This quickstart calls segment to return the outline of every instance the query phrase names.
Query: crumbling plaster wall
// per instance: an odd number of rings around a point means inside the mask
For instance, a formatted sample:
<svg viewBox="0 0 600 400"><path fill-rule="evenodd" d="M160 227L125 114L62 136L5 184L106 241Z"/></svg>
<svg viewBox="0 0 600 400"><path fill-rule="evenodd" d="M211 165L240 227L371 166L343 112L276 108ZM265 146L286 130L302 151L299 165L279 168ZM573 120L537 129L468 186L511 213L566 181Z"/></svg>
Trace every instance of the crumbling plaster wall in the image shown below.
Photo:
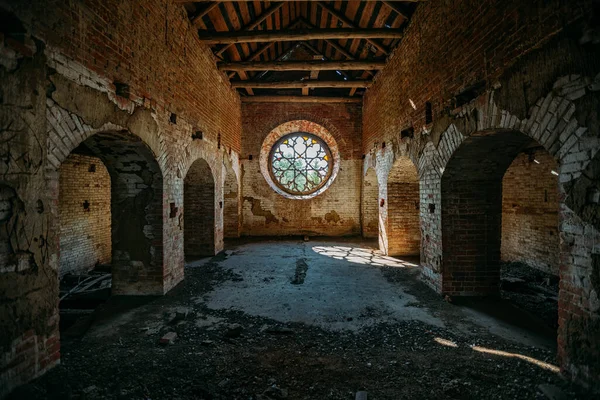
<svg viewBox="0 0 600 400"><path fill-rule="evenodd" d="M360 206L361 188L360 179L361 163L360 156L361 134L361 106L354 104L319 104L299 103L281 104L263 103L248 103L242 105L243 119L242 166L242 189L243 193L242 216L242 235L259 235L263 236L284 235L315 235L330 236L360 234ZM311 199L289 199L275 192L269 185L261 172L260 159L261 150L269 151L271 143L264 143L270 132L287 121L307 121L323 128L330 133L338 146L340 158L340 170L332 185L322 193Z"/></svg>
<svg viewBox="0 0 600 400"><path fill-rule="evenodd" d="M39 49L42 44L29 38L17 44L21 50L15 50L7 38L0 37L0 153L2 161L0 167L3 192L12 192L10 204L4 223L8 231L4 262L0 267L0 361L0 397L16 386L44 372L59 362L58 313L58 249L53 239L55 226L52 211L52 197L46 187L45 170L47 151L45 113L45 94L46 82L44 53Z"/></svg>
<svg viewBox="0 0 600 400"><path fill-rule="evenodd" d="M443 1L433 1L419 6L400 45L365 96L363 120L365 164L376 168L381 187L394 159L401 155L408 155L418 167L420 180L422 245L421 250L422 276L438 292L461 286L446 269L446 253L460 250L446 246L442 233L442 180L451 157L469 136L488 131L517 131L540 143L559 163L560 206L560 239L559 360L563 373L591 387L598 387L600 368L595 360L600 359L600 305L595 279L598 242L598 231L589 211L599 206L581 198L594 184L596 177L582 184L583 173L599 151L598 94L600 87L600 63L598 57L598 27L593 25L593 16L598 14L589 1L562 2L552 1L536 6L526 2L489 0L484 2L466 1L451 5ZM427 121L427 101L431 104L433 123ZM469 35L450 34L458 27ZM580 207L571 208L577 201Z"/></svg>
<svg viewBox="0 0 600 400"><path fill-rule="evenodd" d="M128 187L138 194L146 190L145 185L156 186L158 211L149 212L140 220L152 227L161 226L160 232L145 230L151 247L154 267L151 276L129 274L129 278L141 277L124 292L144 294L163 294L183 279L183 179L191 164L200 157L207 161L215 175L215 252L223 248L223 217L218 204L223 201L223 165L226 158L230 164L237 163L241 129L239 96L226 83L226 77L214 67L214 59L210 50L199 42L182 7L169 1L155 0L141 3L132 1L58 3L49 9L46 1L0 2L4 24L0 29L0 130L2 137L2 186L3 222L12 232L2 246L11 253L3 257L0 285L0 345L2 349L0 368L0 397L16 386L42 374L60 361L58 317L59 218L59 166L77 146L92 139L96 149L114 161L111 177L135 176L135 164L119 165L117 159L132 152L132 146L145 152L147 162L156 166L150 175L138 172L139 178ZM105 140L122 138L113 148Z"/></svg>

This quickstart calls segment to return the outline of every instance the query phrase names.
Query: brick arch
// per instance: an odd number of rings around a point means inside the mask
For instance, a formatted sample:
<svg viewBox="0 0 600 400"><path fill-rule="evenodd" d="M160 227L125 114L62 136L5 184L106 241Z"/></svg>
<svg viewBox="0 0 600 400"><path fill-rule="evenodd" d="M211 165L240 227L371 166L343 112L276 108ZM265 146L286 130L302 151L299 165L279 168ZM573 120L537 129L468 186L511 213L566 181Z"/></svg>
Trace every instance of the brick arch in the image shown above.
<svg viewBox="0 0 600 400"><path fill-rule="evenodd" d="M193 164L205 162L208 167L205 171L210 176L210 180L214 183L213 204L214 215L213 222L214 226L213 245L211 246L206 245L196 256L211 254L215 254L222 250L224 246L224 217L222 205L224 206L224 187L225 177L224 172L223 159L226 155L223 151L219 151L215 146L212 146L206 142L197 140L193 140L187 145L179 158L179 173L184 185L184 221L185 219L186 206L185 195L185 181Z"/></svg>
<svg viewBox="0 0 600 400"><path fill-rule="evenodd" d="M208 163L212 175L214 180L217 181L216 177L220 175L221 168L220 168L219 163L221 152L214 148L210 148L205 142L194 140L187 145L179 161L179 168L181 172L181 178L184 179L190 168L197 160L201 159Z"/></svg>
<svg viewBox="0 0 600 400"><path fill-rule="evenodd" d="M136 112L130 118L127 125L133 129L112 123L106 123L97 129L88 124L79 116L62 108L51 100L47 98L47 122L51 128L48 135L48 157L50 168L56 171L65 159L70 155L72 151L89 138L99 133L108 132L116 132L129 135L135 140L141 141L150 151L153 157L157 161L162 173L166 175L166 156L166 150L163 143L161 143L156 132L151 129L137 129L141 125L150 125L142 120L151 118L145 111Z"/></svg>
<svg viewBox="0 0 600 400"><path fill-rule="evenodd" d="M530 137L520 132L511 130L497 130L480 132L467 137L452 155L446 165L441 178L441 215L443 263L442 268L442 292L451 295L495 295L499 292L502 218L502 178L510 165L522 150L534 142Z"/></svg>
<svg viewBox="0 0 600 400"><path fill-rule="evenodd" d="M73 152L90 154L101 159L111 177L111 212L112 272L113 276L112 289L113 294L144 295L162 294L167 290L164 279L163 226L163 176L164 166L157 161L156 154L161 151L157 139L152 139L152 134L136 128L137 124L144 115L136 114L130 118L131 125L137 133L111 123L106 123L100 128L93 128L85 123L83 119L48 100L47 119L49 125L48 142L49 177L52 186L59 186L59 167ZM58 192L50 191L57 203L59 202Z"/></svg>
<svg viewBox="0 0 600 400"><path fill-rule="evenodd" d="M272 120L267 126L268 131L270 132L287 123L295 121L306 121L323 127L334 139L338 145L345 146L344 136L341 134L339 129L326 118L321 117L312 113L295 112L279 115L275 115Z"/></svg>
<svg viewBox="0 0 600 400"><path fill-rule="evenodd" d="M494 92L487 92L471 103L453 112L454 121L440 134L437 144L430 140L413 142L409 152L419 155L419 174L422 187L420 196L427 201L421 201L421 226L423 241L421 262L424 281L437 291L442 293L442 269L443 265L442 236L442 204L441 181L450 159L470 136L480 136L488 132L517 132L540 144L559 164L559 179L562 185L577 180L587 164L586 160L596 154L594 133L579 124L576 117L574 100L584 97L591 79L577 75L571 75L559 78L554 84L552 91L540 98L532 108L527 118L520 118L509 111L499 108L494 99ZM432 133L425 129L421 133L421 137L427 138Z"/></svg>
<svg viewBox="0 0 600 400"><path fill-rule="evenodd" d="M260 155L260 170L264 178L273 190L284 197L291 199L307 199L314 198L328 189L335 180L339 172L341 164L341 157L338 144L333 135L323 126L308 120L291 120L281 124L271 130L262 143ZM329 148L333 161L333 169L329 179L325 185L315 192L307 195L292 195L280 189L272 180L268 165L268 160L269 154L274 144L281 138L286 135L294 133L301 133L303 132L312 134L323 140Z"/></svg>

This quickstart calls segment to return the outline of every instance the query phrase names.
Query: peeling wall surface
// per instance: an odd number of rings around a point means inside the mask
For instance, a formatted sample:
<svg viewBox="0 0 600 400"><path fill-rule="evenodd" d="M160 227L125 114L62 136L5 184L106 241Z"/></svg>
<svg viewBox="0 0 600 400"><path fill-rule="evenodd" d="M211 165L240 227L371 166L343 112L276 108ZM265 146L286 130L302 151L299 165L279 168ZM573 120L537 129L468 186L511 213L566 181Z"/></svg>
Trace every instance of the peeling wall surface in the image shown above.
<svg viewBox="0 0 600 400"><path fill-rule="evenodd" d="M3 25L0 30L0 144L2 179L0 183L0 222L4 227L0 236L0 348L0 397L16 386L42 374L60 362L60 343L58 329L58 279L61 261L60 243L63 239L65 257L72 253L61 234L60 170L69 164L68 158L74 152L96 158L103 163L110 178L110 248L107 252L113 271L113 294L162 295L182 280L184 273L184 179L191 165L198 159L204 160L214 173L214 234L213 253L223 249L223 210L217 206L223 202L225 165L238 174L241 126L239 96L225 83L227 78L215 68L211 51L199 42L182 7L162 0L143 2L81 2L57 4L50 8L44 0L25 2L0 1ZM110 22L110 39L97 28ZM94 199L88 199L93 211Z"/></svg>
<svg viewBox="0 0 600 400"><path fill-rule="evenodd" d="M242 235L317 235L332 236L360 234L360 199L361 193L360 172L362 163L360 158L361 122L360 105L332 104L293 104L243 104L242 179L243 200L242 207ZM307 132L319 136L330 135L335 142L339 153L339 172L330 187L314 198L306 199L287 198L275 191L265 178L265 173L261 172L260 154L268 154L275 140L266 140L272 131L291 121L305 121L286 129L284 133Z"/></svg>
<svg viewBox="0 0 600 400"><path fill-rule="evenodd" d="M590 19L592 2L586 1L533 3L529 2L487 0L462 2L430 1L418 7L401 43L366 94L363 106L363 150L366 154L363 176L370 167L376 170L381 190L396 159L406 156L418 167L420 189L421 264L423 280L440 293L460 296L498 293L502 208L502 176L521 151L530 146L541 146L558 165L560 250L558 268L560 279L558 346L562 372L585 385L597 386L600 379L600 342L600 305L596 275L599 245L598 226L597 165L599 121L600 60L595 28ZM457 26L463 26L468 35L452 34ZM433 122L428 121L427 114L432 114Z"/></svg>

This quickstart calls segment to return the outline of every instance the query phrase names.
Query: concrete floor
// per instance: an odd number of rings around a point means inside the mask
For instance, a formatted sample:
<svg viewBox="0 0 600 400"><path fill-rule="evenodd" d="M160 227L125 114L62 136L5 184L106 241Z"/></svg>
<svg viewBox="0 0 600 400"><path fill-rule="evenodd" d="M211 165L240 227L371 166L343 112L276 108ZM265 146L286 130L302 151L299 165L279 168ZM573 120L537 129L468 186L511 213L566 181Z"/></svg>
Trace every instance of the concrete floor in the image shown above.
<svg viewBox="0 0 600 400"><path fill-rule="evenodd" d="M383 322L420 321L433 326L450 328L468 334L473 331L473 327L482 328L492 334L524 345L551 348L555 346L555 334L534 317L503 302L477 301L450 307L428 288L418 282L418 260L383 256L375 247L376 243L354 239L320 240L305 241L296 240L246 240L229 243L224 258L219 265L237 275L236 279L221 283L211 292L195 301L215 310L237 310L251 315L270 318L282 322L299 322L331 330L357 330ZM401 278L391 282L384 274L392 269L401 269ZM201 268L209 259L189 262L188 267Z"/></svg>
<svg viewBox="0 0 600 400"><path fill-rule="evenodd" d="M184 281L164 296L145 297L113 296L89 317L89 329L77 337L66 335L61 336L61 365L37 380L21 388L11 399L173 399L196 399L235 400L284 398L278 390L286 390L288 400L353 399L357 391L367 390L370 398L385 400L434 398L471 399L542 399L540 384L556 388L576 400L578 391L563 380L556 365L555 332L540 329L544 322L504 301L479 299L449 303L419 280L418 261L380 256L373 243L355 239L268 240L257 238L227 243L227 251L216 256L188 262ZM161 344L161 338L176 336L169 346Z"/></svg>

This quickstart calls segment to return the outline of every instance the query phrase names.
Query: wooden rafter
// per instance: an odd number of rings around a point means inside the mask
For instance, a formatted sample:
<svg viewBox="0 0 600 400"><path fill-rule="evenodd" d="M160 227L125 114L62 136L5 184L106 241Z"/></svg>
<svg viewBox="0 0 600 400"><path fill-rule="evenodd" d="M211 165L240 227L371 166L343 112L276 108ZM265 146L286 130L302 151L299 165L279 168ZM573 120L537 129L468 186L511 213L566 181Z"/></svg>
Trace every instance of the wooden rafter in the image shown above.
<svg viewBox="0 0 600 400"><path fill-rule="evenodd" d="M357 70L361 71L366 70L377 70L382 69L385 65L385 61L333 61L311 60L309 61L281 61L259 62L228 62L218 63L217 66L220 70L233 71L263 71L267 70L280 71L303 71L326 70Z"/></svg>
<svg viewBox="0 0 600 400"><path fill-rule="evenodd" d="M241 43L264 42L279 41L296 41L320 39L368 39L373 38L396 39L403 37L402 31L397 29L358 29L346 28L334 29L329 28L312 30L304 29L287 29L276 31L225 32L199 32L199 39L207 45Z"/></svg>
<svg viewBox="0 0 600 400"><path fill-rule="evenodd" d="M259 103L263 102L270 103L291 103L295 102L302 103L361 103L362 99L358 97L331 97L309 96L247 96L241 97L241 101L245 103Z"/></svg>
<svg viewBox="0 0 600 400"><path fill-rule="evenodd" d="M325 39L323 42L330 46L340 53L350 61L357 60L354 56L345 50L341 45L336 42L332 40ZM303 42L307 48L312 51L316 54L321 53L307 42ZM302 21L307 27L312 28L312 25L307 21ZM374 76L370 71L366 71L369 75Z"/></svg>
<svg viewBox="0 0 600 400"><path fill-rule="evenodd" d="M389 1L382 1L382 3L398 14L401 17L405 19L407 19L407 17L401 9L397 5L392 2L388 0Z"/></svg>
<svg viewBox="0 0 600 400"><path fill-rule="evenodd" d="M372 82L367 80L353 81L347 81L345 80L333 81L304 80L302 81L280 81L276 82L254 81L236 81L231 83L232 87L238 89L242 88L244 89L248 88L261 89L290 89L313 88L367 88L371 86Z"/></svg>
<svg viewBox="0 0 600 400"><path fill-rule="evenodd" d="M215 1L208 3L203 9L191 18L191 21L194 26L206 15L212 10L219 5L220 1Z"/></svg>
<svg viewBox="0 0 600 400"><path fill-rule="evenodd" d="M350 28L354 28L358 29L354 23L348 18L344 15L339 12L334 8L330 6L322 1L318 1L317 5L337 19ZM388 49L377 41L370 39L374 37L387 38L398 38L399 36L392 37L374 36L369 37L363 37L370 44L386 55L390 54L389 53ZM357 39L360 37L353 37ZM347 38L352 38L351 36Z"/></svg>
<svg viewBox="0 0 600 400"><path fill-rule="evenodd" d="M273 4L259 16L256 20L242 28L242 31L251 31L257 27L262 23L270 16L282 7L286 3L282 2L277 3ZM218 56L222 55L229 47L234 44L229 44L218 50L215 54Z"/></svg>
<svg viewBox="0 0 600 400"><path fill-rule="evenodd" d="M294 50L298 48L299 44L295 44L276 58L276 59L273 61L278 62L282 60L291 54ZM270 70L266 69L268 70L264 70L259 74L258 74L256 78L259 79L263 77Z"/></svg>
<svg viewBox="0 0 600 400"><path fill-rule="evenodd" d="M262 46L244 60L242 61L245 62L249 62L254 61L259 58L261 54L262 54L275 45L275 42L270 42ZM289 28L293 28L297 26L298 26L299 22L295 21L289 25ZM230 79L231 78L236 74L233 72L227 75ZM239 74L241 79L247 79L247 77L242 77L240 73L237 73ZM245 75L245 71L240 71L241 73Z"/></svg>

